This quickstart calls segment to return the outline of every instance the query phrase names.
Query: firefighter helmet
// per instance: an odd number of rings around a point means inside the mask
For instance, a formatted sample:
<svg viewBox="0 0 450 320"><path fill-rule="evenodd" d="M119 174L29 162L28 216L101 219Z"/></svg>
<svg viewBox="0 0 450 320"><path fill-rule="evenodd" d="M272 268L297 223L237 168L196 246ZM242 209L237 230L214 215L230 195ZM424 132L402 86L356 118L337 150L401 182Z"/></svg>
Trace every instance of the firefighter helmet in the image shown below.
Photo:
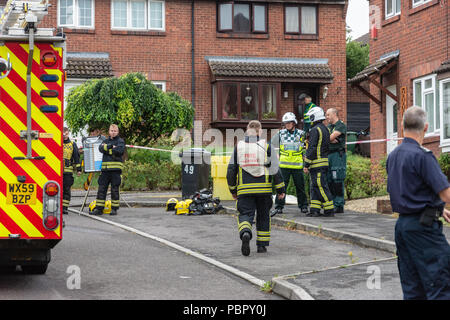
<svg viewBox="0 0 450 320"><path fill-rule="evenodd" d="M316 122L321 120L325 120L325 116L324 112L322 108L318 106L315 106L308 111L306 115L309 116L310 121L312 122Z"/></svg>
<svg viewBox="0 0 450 320"><path fill-rule="evenodd" d="M186 204L186 201L179 201L175 206L177 216L178 215L180 215L185 214L189 212L189 205Z"/></svg>
<svg viewBox="0 0 450 320"><path fill-rule="evenodd" d="M294 122L295 122L296 125L297 123L297 122L295 114L291 112L288 112L284 114L282 120L283 123Z"/></svg>
<svg viewBox="0 0 450 320"><path fill-rule="evenodd" d="M175 211L175 207L178 202L178 200L174 198L170 198L166 203L166 211Z"/></svg>

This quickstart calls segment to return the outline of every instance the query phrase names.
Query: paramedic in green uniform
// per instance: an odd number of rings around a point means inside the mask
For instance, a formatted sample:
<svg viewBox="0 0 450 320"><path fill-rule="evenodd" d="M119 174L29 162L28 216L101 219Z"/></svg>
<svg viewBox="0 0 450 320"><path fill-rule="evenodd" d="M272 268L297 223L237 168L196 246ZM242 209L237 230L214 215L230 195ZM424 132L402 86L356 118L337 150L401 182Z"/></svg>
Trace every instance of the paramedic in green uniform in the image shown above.
<svg viewBox="0 0 450 320"><path fill-rule="evenodd" d="M311 122L309 117L307 114L313 107L317 107L316 106L313 102L312 104L312 99L309 95L305 95L304 97L304 101L305 105L303 116L303 131L305 131L305 133L309 133L311 126Z"/></svg>
<svg viewBox="0 0 450 320"><path fill-rule="evenodd" d="M329 108L326 113L326 117L328 121L328 128L330 132L330 142L328 159L329 161L329 168L327 178L330 189L333 196L333 202L335 209L335 213L344 213L344 182L346 174L346 138L347 128L345 124L339 119L338 112L335 108Z"/></svg>

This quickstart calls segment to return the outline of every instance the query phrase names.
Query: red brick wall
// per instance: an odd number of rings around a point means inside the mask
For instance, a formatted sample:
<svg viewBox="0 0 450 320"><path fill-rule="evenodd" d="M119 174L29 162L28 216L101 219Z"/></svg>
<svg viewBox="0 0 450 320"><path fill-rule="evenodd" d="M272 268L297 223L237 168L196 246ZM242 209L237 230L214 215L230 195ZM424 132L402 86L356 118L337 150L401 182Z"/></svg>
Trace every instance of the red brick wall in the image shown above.
<svg viewBox="0 0 450 320"><path fill-rule="evenodd" d="M346 82L345 35L345 17L343 5L319 5L319 40L292 40L284 38L283 21L283 3L268 3L268 39L251 38L247 39L221 38L216 32L216 1L195 1L195 55L196 83L195 92L196 120L203 120L203 131L208 128L212 119L212 98L209 68L204 56L292 57L297 58L327 58L334 77L333 83L328 86L328 98L314 102L325 108L334 107L339 109L344 118L346 117L346 101L347 89ZM166 14L165 33L145 32L138 35L120 34L111 31L110 1L95 0L95 30L90 33L82 33L65 29L68 38L67 47L69 52L78 51L109 52L115 75L133 71L148 73L150 80L165 80L167 84L167 91L176 91L186 99L191 100L191 5L189 1L166 1L165 6ZM281 99L281 113L293 110L293 85L282 83L282 92L287 88L290 97ZM54 6L50 8L50 16L46 18L47 26L56 26L57 1L53 0Z"/></svg>
<svg viewBox="0 0 450 320"><path fill-rule="evenodd" d="M397 88L406 87L407 91L407 107L413 106L413 79L430 74L444 61L448 59L447 39L448 35L446 15L450 9L448 0L442 7L438 0L434 0L430 3L415 9L411 9L412 0L402 1L401 15L387 20L384 19L384 0L370 0L370 5L379 7L382 15L381 20L381 27L378 31L377 40L370 39L370 62L372 63L379 59L381 55L396 50L400 50L399 63L399 82ZM383 93L383 108L382 113L379 105L371 101L371 139L386 138L385 109L385 98ZM377 161L386 155L386 145L383 143L371 144L371 153L373 161ZM439 137L425 138L424 146L434 151L437 156L440 152L439 145ZM384 77L382 84L386 87L396 83L395 74ZM381 97L379 88L371 84L371 93L378 98ZM400 128L401 116L399 111L398 116L398 128Z"/></svg>
<svg viewBox="0 0 450 320"><path fill-rule="evenodd" d="M358 103L368 103L370 99L360 90L356 88L352 88L350 84L347 87L347 102ZM361 86L368 91L369 89L367 82L363 82L362 84L361 82Z"/></svg>

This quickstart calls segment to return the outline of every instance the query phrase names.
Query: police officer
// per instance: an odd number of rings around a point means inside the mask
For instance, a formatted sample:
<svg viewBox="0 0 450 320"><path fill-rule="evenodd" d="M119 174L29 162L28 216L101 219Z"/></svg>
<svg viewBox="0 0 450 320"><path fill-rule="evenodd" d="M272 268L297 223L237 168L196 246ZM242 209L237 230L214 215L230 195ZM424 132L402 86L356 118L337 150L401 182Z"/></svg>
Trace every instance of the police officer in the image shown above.
<svg viewBox="0 0 450 320"><path fill-rule="evenodd" d="M313 108L317 106L313 103L312 102L312 97L306 94L304 96L304 100L305 106L303 114L303 124L304 122L303 131L304 129L305 133L309 133L311 126L311 121L309 117L308 112Z"/></svg>
<svg viewBox="0 0 450 320"><path fill-rule="evenodd" d="M227 181L230 192L237 201L238 219L238 227L241 241L242 241L241 251L244 256L250 255L250 247L249 243L252 237L252 226L256 211L256 236L257 252L262 253L266 252L270 241L270 219L269 212L272 205L272 180L273 178L279 199L285 197L285 186L277 164L276 156L272 157L276 153L271 151L271 146L264 140L259 138L262 132L260 121L252 120L248 125L246 135L244 141L239 141L230 160L227 171Z"/></svg>
<svg viewBox="0 0 450 320"><path fill-rule="evenodd" d="M289 184L290 179L292 175L296 190L298 207L303 214L308 212L308 205L305 190L303 167L304 141L304 131L296 128L297 121L294 113L288 112L283 116L282 121L285 127L272 137L271 143L274 148L279 148L279 166L286 188ZM285 199L275 199L275 209L272 211L271 216L282 213L285 203Z"/></svg>
<svg viewBox="0 0 450 320"><path fill-rule="evenodd" d="M398 266L404 299L437 299L450 300L450 247L442 231L442 224L438 217L443 214L445 221L450 222L450 211L444 209L445 202L450 203L450 185L446 177L442 172L437 161L432 152L421 146L424 136L428 129L427 116L422 108L414 106L406 110L403 117L404 142L395 148L388 156L386 167L388 175L388 182L387 186L393 211L400 214L395 227L395 238L398 260Z"/></svg>
<svg viewBox="0 0 450 320"><path fill-rule="evenodd" d="M64 163L63 180L63 214L68 214L68 208L70 203L71 197L71 188L74 182L73 172L76 170L79 177L81 174L81 167L80 156L78 148L75 142L71 141L69 137L69 130L66 126L63 129L63 159Z"/></svg>
<svg viewBox="0 0 450 320"><path fill-rule="evenodd" d="M119 137L119 130L117 125L111 124L109 131L109 138L103 141L103 142L99 147L99 152L103 153L101 173L98 180L99 189L98 190L95 210L91 213L94 215L99 215L103 214L108 187L111 183L111 210L110 215L116 215L120 205L119 198L120 198L119 189L121 182L121 176L123 165L122 159L125 149L125 144L123 139Z"/></svg>
<svg viewBox="0 0 450 320"><path fill-rule="evenodd" d="M328 171L328 156L330 140L330 136L328 128L322 123L325 119L325 115L322 108L315 106L307 113L312 125L310 132L309 141L305 157L305 173L310 173L311 187L311 200L310 211L306 216L315 217L320 216L320 211L322 207L324 211L323 216L328 217L334 216L334 208L331 193L328 186L326 178Z"/></svg>
<svg viewBox="0 0 450 320"><path fill-rule="evenodd" d="M329 168L327 176L327 181L333 198L333 202L335 209L335 213L343 213L345 201L344 196L344 182L346 174L346 148L345 150L347 127L338 117L338 111L334 108L329 108L326 113L326 117L328 121L328 128L330 132L330 142L328 159L329 161Z"/></svg>

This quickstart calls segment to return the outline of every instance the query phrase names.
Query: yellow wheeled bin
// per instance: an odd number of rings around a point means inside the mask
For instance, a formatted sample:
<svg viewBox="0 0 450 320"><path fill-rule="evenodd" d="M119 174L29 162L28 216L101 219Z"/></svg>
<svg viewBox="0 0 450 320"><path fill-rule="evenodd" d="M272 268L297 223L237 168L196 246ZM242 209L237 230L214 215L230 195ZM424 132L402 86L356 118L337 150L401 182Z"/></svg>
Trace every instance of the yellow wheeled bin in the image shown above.
<svg viewBox="0 0 450 320"><path fill-rule="evenodd" d="M213 180L213 197L218 197L221 201L226 200L233 200L233 197L229 191L226 177L228 164L230 160L231 156L211 156L211 176Z"/></svg>

